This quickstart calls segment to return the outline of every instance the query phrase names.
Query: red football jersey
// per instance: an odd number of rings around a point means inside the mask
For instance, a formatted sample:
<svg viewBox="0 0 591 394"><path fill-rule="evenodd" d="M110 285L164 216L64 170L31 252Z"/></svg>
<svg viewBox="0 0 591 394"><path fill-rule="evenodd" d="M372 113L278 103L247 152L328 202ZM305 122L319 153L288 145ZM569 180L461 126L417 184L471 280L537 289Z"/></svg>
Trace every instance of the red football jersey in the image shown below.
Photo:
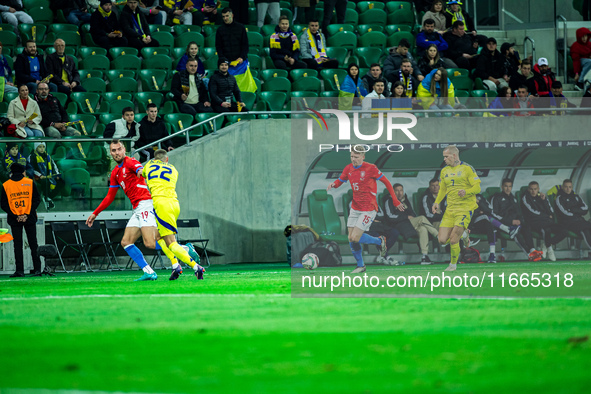
<svg viewBox="0 0 591 394"><path fill-rule="evenodd" d="M139 175L143 169L143 165L135 159L130 157L125 157L122 163L116 166L111 173L110 182L110 187L121 187L126 195L130 200L134 209L136 208L140 201L149 200L152 198L145 181L144 178Z"/></svg>
<svg viewBox="0 0 591 394"><path fill-rule="evenodd" d="M378 211L377 196L377 186L376 181L380 179L383 175L379 169L373 164L363 162L362 165L356 168L351 164L347 165L336 183L337 187L348 181L351 183L351 187L353 191L353 195L352 208L359 211Z"/></svg>

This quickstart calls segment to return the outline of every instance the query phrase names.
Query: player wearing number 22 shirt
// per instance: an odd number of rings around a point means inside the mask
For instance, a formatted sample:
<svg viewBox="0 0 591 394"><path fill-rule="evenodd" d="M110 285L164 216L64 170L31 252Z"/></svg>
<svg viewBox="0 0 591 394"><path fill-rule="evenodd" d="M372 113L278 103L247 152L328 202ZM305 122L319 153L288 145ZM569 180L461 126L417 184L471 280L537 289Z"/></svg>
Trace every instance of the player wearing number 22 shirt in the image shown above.
<svg viewBox="0 0 591 394"><path fill-rule="evenodd" d="M365 233L370 227L378 210L376 181L380 180L386 187L392 197L394 205L400 210L404 210L403 206L397 198L391 184L374 164L364 162L365 154L365 149L363 145L356 145L351 148L351 164L347 165L338 179L329 185L327 190L340 187L345 182L350 182L353 193L353 199L347 223L349 243L353 254L357 262L357 267L352 273L361 273L367 271L363 260L361 244L373 244L381 246L380 256L385 257L387 250L385 236L373 237Z"/></svg>

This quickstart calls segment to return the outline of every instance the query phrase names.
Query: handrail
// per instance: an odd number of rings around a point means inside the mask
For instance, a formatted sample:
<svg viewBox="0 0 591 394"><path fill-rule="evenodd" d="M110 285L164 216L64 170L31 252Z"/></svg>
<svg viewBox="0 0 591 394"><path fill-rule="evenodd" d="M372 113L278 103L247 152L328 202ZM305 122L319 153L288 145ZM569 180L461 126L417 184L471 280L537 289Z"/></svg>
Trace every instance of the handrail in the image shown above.
<svg viewBox="0 0 591 394"><path fill-rule="evenodd" d="M564 44L563 59L563 68L565 80L565 84L568 81L567 70L567 19L563 15L557 15L555 19L555 54L557 65L558 66L559 53L558 48L558 41L559 37L558 28L558 22L557 24L558 19L562 20L564 24L563 33Z"/></svg>
<svg viewBox="0 0 591 394"><path fill-rule="evenodd" d="M533 64L536 64L537 62L535 46L535 42L534 39L528 36L527 35L524 39L523 43L524 49L524 58L526 58L528 57L527 53L527 47L526 45L527 41L530 41L532 45L532 52L533 60Z"/></svg>

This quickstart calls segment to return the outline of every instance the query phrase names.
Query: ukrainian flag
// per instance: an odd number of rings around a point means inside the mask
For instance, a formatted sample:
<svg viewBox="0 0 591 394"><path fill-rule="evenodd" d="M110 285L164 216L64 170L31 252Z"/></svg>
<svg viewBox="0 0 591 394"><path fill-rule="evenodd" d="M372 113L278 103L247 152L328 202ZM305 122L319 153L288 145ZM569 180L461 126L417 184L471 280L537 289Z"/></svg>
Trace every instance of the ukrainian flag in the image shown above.
<svg viewBox="0 0 591 394"><path fill-rule="evenodd" d="M257 86L251 73L248 60L244 60L242 64L238 64L238 61L231 62L229 68L227 72L235 77L239 88L241 92L251 92L253 93L257 91Z"/></svg>

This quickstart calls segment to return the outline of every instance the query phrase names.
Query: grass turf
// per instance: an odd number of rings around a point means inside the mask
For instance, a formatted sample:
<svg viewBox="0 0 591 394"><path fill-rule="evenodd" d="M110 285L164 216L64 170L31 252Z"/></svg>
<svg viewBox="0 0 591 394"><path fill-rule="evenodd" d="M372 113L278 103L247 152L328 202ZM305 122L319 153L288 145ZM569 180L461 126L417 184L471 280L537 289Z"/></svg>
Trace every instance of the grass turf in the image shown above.
<svg viewBox="0 0 591 394"><path fill-rule="evenodd" d="M212 267L202 282L186 273L177 281L169 283L167 271L158 271L160 278L155 282L133 282L140 272L71 274L52 278L0 279L0 385L0 393L10 393L6 388L38 388L163 393L292 393L489 392L510 388L511 392L543 392L564 393L587 392L590 383L591 347L584 337L591 333L590 299L469 299L291 298L291 271L283 266Z"/></svg>

